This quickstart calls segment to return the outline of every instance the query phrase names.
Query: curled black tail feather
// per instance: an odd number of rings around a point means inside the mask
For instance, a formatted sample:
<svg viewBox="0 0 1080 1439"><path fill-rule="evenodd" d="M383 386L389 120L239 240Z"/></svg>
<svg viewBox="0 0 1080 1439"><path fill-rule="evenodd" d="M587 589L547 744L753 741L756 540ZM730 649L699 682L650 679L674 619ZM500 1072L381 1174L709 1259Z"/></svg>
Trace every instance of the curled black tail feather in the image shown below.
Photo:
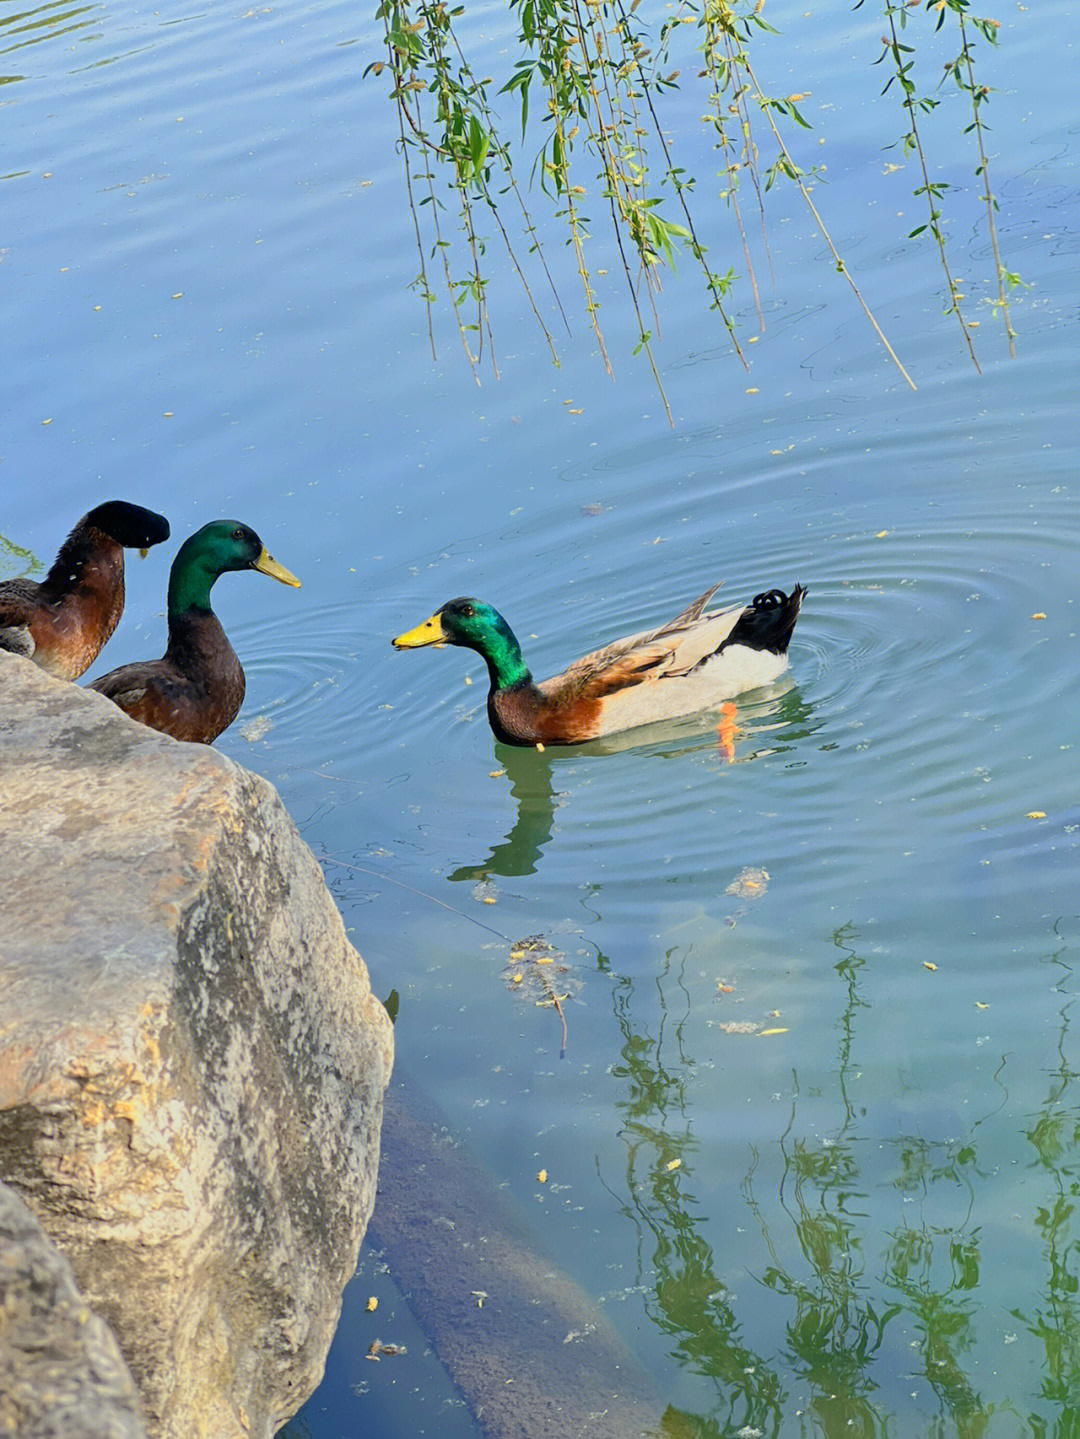
<svg viewBox="0 0 1080 1439"><path fill-rule="evenodd" d="M742 645L755 650L784 654L787 650L806 590L802 584L796 584L789 595L777 588L758 594L744 611L717 653L732 645Z"/></svg>

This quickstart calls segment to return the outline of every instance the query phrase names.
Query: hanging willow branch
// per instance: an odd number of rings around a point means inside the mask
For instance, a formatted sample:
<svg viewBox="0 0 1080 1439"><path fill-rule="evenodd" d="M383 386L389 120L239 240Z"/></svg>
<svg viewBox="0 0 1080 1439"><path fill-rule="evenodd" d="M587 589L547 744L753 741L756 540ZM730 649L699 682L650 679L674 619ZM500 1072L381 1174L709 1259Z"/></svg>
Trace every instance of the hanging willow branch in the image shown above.
<svg viewBox="0 0 1080 1439"><path fill-rule="evenodd" d="M812 193L816 171L801 166L780 127L811 128L798 107L805 95L768 96L759 83L749 53L777 33L762 17L764 0L684 0L653 27L637 0L510 0L519 35L519 55L497 92L520 104L521 137L514 146L502 133L491 78L477 79L456 28L465 10L441 0L381 0L387 55L364 72L390 75L419 257L416 286L429 309L429 334L434 344L431 309L437 301L428 270L437 253L466 356L478 383L484 354L497 375L484 264L488 229L498 238L527 297L555 364L559 357L545 312L569 325L515 169L512 151L535 142L532 177L565 226L582 288L584 309L608 374L614 372L600 321L600 276L589 260L595 206L603 212L638 328L637 352L644 352L671 420L653 347L659 328L661 275L681 254L697 267L738 359L747 365L731 310L736 267L710 263L695 179L684 170L661 121L664 94L679 83L678 54L691 30L700 56L698 78L707 84L707 122L722 160L721 194L729 209L760 327L765 322L739 188L748 179L767 257L766 194L781 179L794 183L824 237L836 271L844 276L893 363L914 388L833 241ZM915 0L880 0L889 30L879 60L888 58L909 119L904 143L919 155L930 218L925 226L937 243L951 302L974 362L974 348L946 253L939 202L947 186L933 180L917 118L938 102L918 95L910 74L915 48L899 39ZM972 18L968 0L925 0L936 29L952 14L959 24L961 48L948 70L970 99L974 140L998 282L998 304L1014 349L1007 291L1020 282L1004 268L999 252L981 108L990 92L975 80L971 26L993 41L997 22ZM542 305L533 291L536 279L551 298Z"/></svg>

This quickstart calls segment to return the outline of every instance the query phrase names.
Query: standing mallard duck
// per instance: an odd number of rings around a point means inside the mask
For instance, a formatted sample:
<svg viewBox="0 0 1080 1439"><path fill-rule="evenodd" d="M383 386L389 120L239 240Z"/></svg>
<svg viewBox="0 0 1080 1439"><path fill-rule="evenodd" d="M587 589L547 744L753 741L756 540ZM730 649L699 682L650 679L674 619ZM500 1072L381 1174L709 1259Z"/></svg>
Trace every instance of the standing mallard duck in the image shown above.
<svg viewBox="0 0 1080 1439"><path fill-rule="evenodd" d="M667 625L617 641L583 657L558 676L536 683L523 658L519 643L501 613L473 597L451 600L421 625L391 641L397 649L453 644L474 649L485 658L489 672L488 717L497 740L519 745L576 744L658 721L670 720L712 708L741 693L771 683L788 667L787 649L806 589L797 584L789 596L777 588L758 595L749 607L707 612L704 608L718 586L710 588Z"/></svg>
<svg viewBox="0 0 1080 1439"><path fill-rule="evenodd" d="M271 557L255 531L237 521L221 520L209 523L185 541L172 564L168 594L168 646L162 659L125 665L94 681L89 688L109 697L132 718L181 740L210 743L234 721L243 701L246 685L243 668L210 604L210 590L224 572L255 569L289 586L300 587L300 581Z"/></svg>
<svg viewBox="0 0 1080 1439"><path fill-rule="evenodd" d="M170 526L162 515L126 501L110 501L96 507L81 519L66 539L46 577L39 582L21 578L0 582L0 647L32 659L37 665L58 678L74 680L88 669L116 628L125 605L124 548L147 549L170 538Z"/></svg>

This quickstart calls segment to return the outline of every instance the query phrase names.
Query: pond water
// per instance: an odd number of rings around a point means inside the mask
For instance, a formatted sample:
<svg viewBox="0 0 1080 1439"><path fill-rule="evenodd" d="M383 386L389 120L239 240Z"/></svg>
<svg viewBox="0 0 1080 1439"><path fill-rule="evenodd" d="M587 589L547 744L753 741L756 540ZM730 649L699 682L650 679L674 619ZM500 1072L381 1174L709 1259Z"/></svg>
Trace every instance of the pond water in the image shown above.
<svg viewBox="0 0 1080 1439"><path fill-rule="evenodd" d="M942 310L940 270L924 236L913 161L889 146L905 127L873 60L881 14L774 2L760 63L766 89L809 91L804 158L828 165L816 198L918 391L902 382L835 273L794 191L771 195L762 332L745 292L736 305L753 368L741 370L688 265L665 279L659 359L676 424L668 427L612 275L602 314L617 381L611 383L580 320L556 370L494 250L492 292L501 379L474 384L444 312L431 361L389 104L365 70L379 38L367 9L341 4L174 9L115 2L0 8L4 342L0 573L51 555L74 518L116 495L165 510L175 539L224 513L251 523L304 589L227 575L214 600L249 675L246 709L218 747L273 780L318 856L380 995L399 991L398 1061L536 1239L600 1306L685 1434L1069 1435L1080 1425L1080 1102L1076 1041L1080 831L1077 342L1076 4L1005 7L998 54L981 49L1004 262L1021 273L1015 361L990 310L992 266L957 99L946 90L932 130L935 171L958 187L947 208L954 262L978 299L980 376ZM388 640L454 595L474 592L503 608L538 673L551 673L591 646L668 617L717 579L729 603L799 580L809 586L785 684L744 704L732 761L711 721L582 751L506 751L486 726L482 664L465 650L394 654ZM479 1433L373 1245L362 1254L322 1386L286 1432L295 1439ZM95 672L161 651L166 557L129 565L129 610ZM506 975L513 941L540 934L564 955L565 1058L558 1015ZM665 116L703 185L712 167L691 85ZM502 6L475 12L479 64L506 68L513 39ZM572 299L572 257L554 234L548 256ZM375 1337L408 1351L376 1365L363 1357Z"/></svg>

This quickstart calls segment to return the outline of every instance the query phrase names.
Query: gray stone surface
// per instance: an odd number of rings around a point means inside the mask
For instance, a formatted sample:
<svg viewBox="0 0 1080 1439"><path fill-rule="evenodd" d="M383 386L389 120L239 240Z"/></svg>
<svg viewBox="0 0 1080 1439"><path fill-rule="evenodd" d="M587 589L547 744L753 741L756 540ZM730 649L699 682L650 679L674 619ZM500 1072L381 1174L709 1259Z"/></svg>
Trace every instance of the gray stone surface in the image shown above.
<svg viewBox="0 0 1080 1439"><path fill-rule="evenodd" d="M16 1189L69 1260L91 1306L111 1325L140 1391L148 1433L168 1439L264 1439L294 1412L317 1384L374 1197L383 1093L392 1063L392 1030L323 882L321 872L269 784L207 747L179 744L129 720L104 698L50 678L22 658L0 653L0 1177Z"/></svg>
<svg viewBox="0 0 1080 1439"><path fill-rule="evenodd" d="M110 1330L90 1309L78 1289L71 1268L22 1201L9 1189L0 1183L0 1434L26 1439L146 1439L135 1386Z"/></svg>

